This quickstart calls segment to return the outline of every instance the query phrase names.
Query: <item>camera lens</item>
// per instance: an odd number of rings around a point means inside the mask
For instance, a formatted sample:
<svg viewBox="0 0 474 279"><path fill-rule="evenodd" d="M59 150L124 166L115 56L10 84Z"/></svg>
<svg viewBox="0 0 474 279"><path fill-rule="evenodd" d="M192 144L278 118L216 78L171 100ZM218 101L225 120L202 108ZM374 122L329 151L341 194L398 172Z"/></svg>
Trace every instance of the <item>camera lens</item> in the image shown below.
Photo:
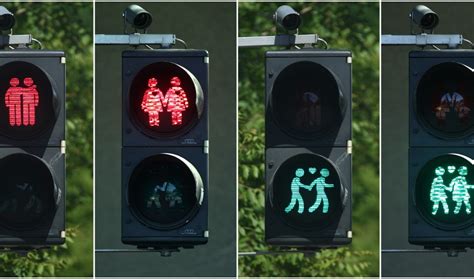
<svg viewBox="0 0 474 279"><path fill-rule="evenodd" d="M424 16L421 21L421 26L424 28L430 29L435 27L437 24L438 19L436 15L432 13L431 13Z"/></svg>
<svg viewBox="0 0 474 279"><path fill-rule="evenodd" d="M15 20L13 16L14 15L8 14L2 14L4 15L0 15L0 30L9 30L14 26Z"/></svg>
<svg viewBox="0 0 474 279"><path fill-rule="evenodd" d="M298 28L300 24L300 19L299 15L295 14L290 14L283 19L283 25L289 30L294 30Z"/></svg>
<svg viewBox="0 0 474 279"><path fill-rule="evenodd" d="M151 23L151 17L149 14L145 13L140 13L135 17L134 22L135 27L140 28L144 28L148 27Z"/></svg>

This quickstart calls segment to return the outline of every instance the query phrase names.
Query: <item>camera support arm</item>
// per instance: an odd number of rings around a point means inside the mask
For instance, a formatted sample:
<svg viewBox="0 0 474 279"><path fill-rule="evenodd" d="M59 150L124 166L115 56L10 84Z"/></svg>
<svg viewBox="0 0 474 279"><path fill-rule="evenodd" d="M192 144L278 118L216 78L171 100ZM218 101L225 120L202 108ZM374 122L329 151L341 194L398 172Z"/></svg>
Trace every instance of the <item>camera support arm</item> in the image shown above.
<svg viewBox="0 0 474 279"><path fill-rule="evenodd" d="M282 34L274 36L266 36L244 37L238 37L238 47L250 47L273 46L291 46L300 44L307 45L312 45L318 43L318 35L314 34L306 35L299 35Z"/></svg>
<svg viewBox="0 0 474 279"><path fill-rule="evenodd" d="M145 34L135 33L133 34L127 34L113 35L99 34L95 35L95 45L127 45L131 46L150 45L159 45L163 48L169 48L176 43L176 34Z"/></svg>
<svg viewBox="0 0 474 279"><path fill-rule="evenodd" d="M463 41L462 35L458 34L430 34L422 33L424 34L412 35L382 35L381 42L382 45L414 45L418 46L439 45L446 45L448 48L453 49L458 47L462 45Z"/></svg>
<svg viewBox="0 0 474 279"><path fill-rule="evenodd" d="M15 47L13 46L20 47L25 47L29 45L33 44L33 38L31 34L21 35L2 34L1 36L0 34L0 48L5 49L3 48L10 47Z"/></svg>

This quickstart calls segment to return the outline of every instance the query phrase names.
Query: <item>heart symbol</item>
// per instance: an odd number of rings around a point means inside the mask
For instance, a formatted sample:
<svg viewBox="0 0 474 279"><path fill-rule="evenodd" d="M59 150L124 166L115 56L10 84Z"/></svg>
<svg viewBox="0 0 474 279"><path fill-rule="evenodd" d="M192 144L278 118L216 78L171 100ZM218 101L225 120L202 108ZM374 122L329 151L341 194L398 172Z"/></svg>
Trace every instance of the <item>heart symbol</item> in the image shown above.
<svg viewBox="0 0 474 279"><path fill-rule="evenodd" d="M309 168L309 172L312 174L315 174L316 172L316 168Z"/></svg>

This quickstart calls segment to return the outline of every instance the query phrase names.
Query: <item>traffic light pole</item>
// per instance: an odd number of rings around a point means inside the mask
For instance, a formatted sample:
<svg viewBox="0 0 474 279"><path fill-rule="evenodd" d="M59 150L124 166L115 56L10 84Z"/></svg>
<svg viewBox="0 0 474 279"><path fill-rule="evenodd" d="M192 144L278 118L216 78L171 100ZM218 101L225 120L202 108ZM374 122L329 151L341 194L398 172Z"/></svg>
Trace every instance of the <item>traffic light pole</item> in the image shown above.
<svg viewBox="0 0 474 279"><path fill-rule="evenodd" d="M122 34L118 35L112 34L113 35L99 34L95 35L95 45L127 45L131 46L150 45L159 45L163 48L169 48L176 43L176 34L145 34L135 33L133 34Z"/></svg>
<svg viewBox="0 0 474 279"><path fill-rule="evenodd" d="M318 34L303 35L299 35L282 34L274 36L266 36L244 37L238 37L238 47L251 47L274 46L291 46L301 44L308 45L312 45L317 43L323 40L318 37Z"/></svg>
<svg viewBox="0 0 474 279"><path fill-rule="evenodd" d="M413 35L382 35L381 44L384 45L414 45L423 47L433 45L445 45L451 49L461 46L464 41L462 35L458 34L445 34L447 35L439 34L427 34L423 34Z"/></svg>

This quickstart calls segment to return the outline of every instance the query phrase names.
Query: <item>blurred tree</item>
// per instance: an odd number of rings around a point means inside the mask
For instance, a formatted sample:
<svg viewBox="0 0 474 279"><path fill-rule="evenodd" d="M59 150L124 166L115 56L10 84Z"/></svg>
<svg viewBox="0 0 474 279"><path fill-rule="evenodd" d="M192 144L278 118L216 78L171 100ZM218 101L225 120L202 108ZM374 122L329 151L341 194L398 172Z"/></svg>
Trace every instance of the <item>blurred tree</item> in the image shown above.
<svg viewBox="0 0 474 279"><path fill-rule="evenodd" d="M93 61L92 57L93 49L93 3L9 3L3 4L16 16L16 25L13 30L15 34L31 34L43 43L45 49L66 51L67 65L67 89L66 98L67 124L67 176L66 203L67 209L66 220L68 238L65 245L48 250L30 252L25 256L8 253L0 253L0 276L92 276L93 272L93 197L92 177L93 139L93 87Z"/></svg>
<svg viewBox="0 0 474 279"><path fill-rule="evenodd" d="M378 65L379 57L379 10L378 3L289 3L302 17L302 23L299 30L300 34L317 34L326 40L332 49L350 49L353 53L353 227L354 236L352 245L334 250L326 250L314 256L292 255L244 257L239 257L239 276L378 276L379 265L379 204L378 161L379 85ZM260 49L239 49L239 251L269 250L264 241L264 91L264 51ZM277 32L272 19L273 13L281 3L239 3L239 36L273 35Z"/></svg>

